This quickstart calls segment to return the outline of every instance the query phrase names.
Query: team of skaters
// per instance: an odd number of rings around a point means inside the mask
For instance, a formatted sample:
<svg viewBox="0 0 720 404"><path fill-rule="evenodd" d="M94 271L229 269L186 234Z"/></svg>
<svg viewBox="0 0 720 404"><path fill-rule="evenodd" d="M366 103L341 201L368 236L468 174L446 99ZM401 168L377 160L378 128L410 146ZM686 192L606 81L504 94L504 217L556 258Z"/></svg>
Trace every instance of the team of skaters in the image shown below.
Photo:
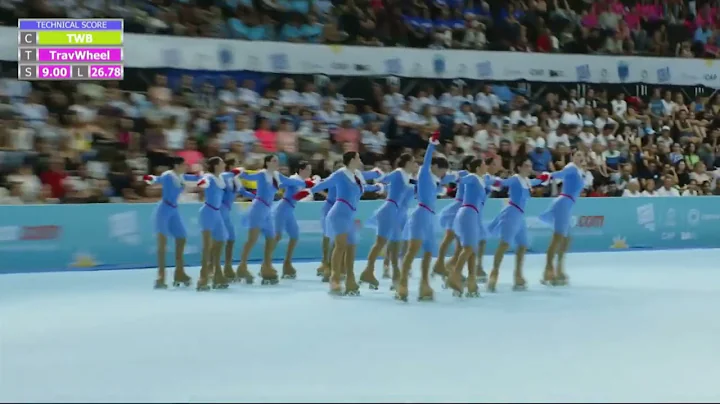
<svg viewBox="0 0 720 404"><path fill-rule="evenodd" d="M312 200L312 194L326 192L321 214L323 235L322 260L317 274L329 285L331 295L359 296L360 285L365 282L372 289L378 289L375 264L384 250L383 277L391 279L396 299L407 301L412 264L419 254L421 259L418 300L432 300L435 294L429 282L432 275L443 276L445 286L456 296L479 297L479 284L486 283L488 292L495 292L503 256L513 247L516 255L513 290L527 290L523 267L528 241L524 210L533 187L547 184L551 179L562 180L562 191L539 217L554 228L554 232L547 250L545 270L541 282L546 285L563 286L569 282L564 269L564 259L569 247L572 210L584 186L583 171L586 156L580 151L574 153L572 162L559 171L541 174L531 180L532 164L528 160L518 167L516 175L503 179L494 176L499 166L497 160L467 156L462 163L462 170L451 173L445 157L433 156L440 137L436 131L431 137L421 166L411 154L403 154L397 160L395 170L387 174L377 169L364 171L359 152L346 152L341 166L324 180L312 175L311 164L301 161L294 176L280 174L278 156L266 155L262 170L250 172L216 156L207 160L207 173L189 174L181 157L173 160L171 169L158 176L145 175L144 179L148 184L159 183L162 187L162 197L153 216L157 241L158 276L154 288L167 289L166 268L166 252L168 237L175 240L175 259L174 286L191 286L192 280L184 270L184 249L187 235L177 204L186 182L194 182L204 190L204 203L199 211L199 222L202 232L201 270L196 286L198 291L227 288L232 282L253 283L255 278L248 268L249 254L262 235L264 239L264 252L259 274L263 285L277 284L279 278L295 279L296 271L292 264L293 253L299 238L299 230L294 210L300 200ZM355 270L357 237L355 219L360 198L366 191L386 194L385 200L367 221L366 226L376 228L376 239L369 252L367 265L356 279ZM232 266L236 235L232 212L237 195L252 199L250 206L241 216L241 227L248 232L237 269ZM483 208L490 193L497 188L508 188L509 202L495 219L486 226L483 220ZM500 239L489 275L484 271L482 261L487 239L492 236ZM274 250L284 232L289 240L280 276L272 264ZM458 184L455 199L440 212L436 212L437 195L450 183ZM253 193L243 187L242 180L256 182L256 188ZM446 255L453 242L456 246L453 256L446 262ZM275 202L275 196L282 189L283 198ZM437 235L443 230L443 238L439 244Z"/></svg>

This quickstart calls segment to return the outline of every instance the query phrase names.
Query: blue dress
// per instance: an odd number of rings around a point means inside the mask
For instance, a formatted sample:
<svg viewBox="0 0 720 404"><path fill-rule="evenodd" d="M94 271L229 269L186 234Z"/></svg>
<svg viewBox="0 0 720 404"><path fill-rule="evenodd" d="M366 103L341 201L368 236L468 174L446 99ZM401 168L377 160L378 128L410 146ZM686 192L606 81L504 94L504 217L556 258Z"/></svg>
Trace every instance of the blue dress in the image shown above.
<svg viewBox="0 0 720 404"><path fill-rule="evenodd" d="M292 180L302 181L302 185L296 184L289 185L285 188L284 197L273 206L272 215L276 234L281 234L284 230L291 239L299 239L299 229L295 213L296 201L293 196L307 187L306 181L296 174L288 178Z"/></svg>
<svg viewBox="0 0 720 404"><path fill-rule="evenodd" d="M382 178L381 183L388 185L386 201L380 206L366 222L366 227L377 228L377 236L385 238L387 240L392 240L399 237L399 233L402 228L401 220L402 216L407 217L407 203L403 209L403 200L406 196L408 191L412 192L410 181L410 174L406 172L403 169L399 168Z"/></svg>
<svg viewBox="0 0 720 404"><path fill-rule="evenodd" d="M330 210L333 206L336 201L336 190L333 186L327 189L327 197L321 209L321 228L323 232L324 237L333 238L328 236L326 225L326 218ZM378 179L382 174L379 170L371 170L362 172L362 177L365 181Z"/></svg>
<svg viewBox="0 0 720 404"><path fill-rule="evenodd" d="M439 230L438 218L435 211L437 195L442 186L444 179L448 183L454 181L454 176L450 175L446 175L442 180L431 173L431 169L432 159L435 145L430 143L425 154L423 164L420 168L418 173L417 180L416 197L418 201L418 205L409 215L407 224L404 231L404 238L409 241L412 240L421 240L423 252L436 253L437 245L437 234Z"/></svg>
<svg viewBox="0 0 720 404"><path fill-rule="evenodd" d="M155 232L163 235L167 237L172 237L178 239L184 239L188 236L185 226L177 208L178 200L184 189L184 181L196 181L200 178L195 175L185 174L181 176L170 170L164 172L159 176L149 176L151 179L150 183L160 183L162 187L162 198L154 211L153 218Z"/></svg>
<svg viewBox="0 0 720 404"><path fill-rule="evenodd" d="M357 171L353 172L346 168L341 168L333 173L330 177L312 187L311 192L315 193L332 188L336 189L335 198L335 202L327 215L325 222L325 236L333 239L342 234L347 234L348 244L353 245L357 244L355 222L356 210L361 197L364 192L378 191L380 187L376 185L367 185L361 172Z"/></svg>
<svg viewBox="0 0 720 404"><path fill-rule="evenodd" d="M275 195L280 188L286 188L289 186L304 187L304 182L289 178L276 171L273 176L266 170L261 170L256 173L250 174L246 172L239 173L240 178L249 181L255 181L257 185L256 194L249 209L243 215L241 219L241 224L250 229L260 229L266 238L275 238L275 227L272 220L271 210Z"/></svg>
<svg viewBox="0 0 720 404"><path fill-rule="evenodd" d="M463 196L463 201L454 220L453 227L453 231L459 239L462 247L472 247L476 253L480 241L486 239L486 233L482 219L482 214L485 202L487 198L487 191L486 176L481 177L475 174L471 174L462 177L458 184L459 189L464 189Z"/></svg>
<svg viewBox="0 0 720 404"><path fill-rule="evenodd" d="M198 184L200 188L204 189L205 195L205 202L200 209L200 226L203 232L210 231L214 241L226 241L228 236L224 220L220 211L226 185L222 178L216 176L211 174L205 174Z"/></svg>
<svg viewBox="0 0 720 404"><path fill-rule="evenodd" d="M457 189L454 201L442 209L439 215L439 222L441 227L446 230L453 230L454 226L453 227L454 220L463 202L464 192L464 188L457 183ZM464 177L468 175L468 171L462 170L457 173L457 175L460 180Z"/></svg>
<svg viewBox="0 0 720 404"><path fill-rule="evenodd" d="M488 230L493 236L499 236L501 240L513 246L519 246L528 247L527 229L524 215L524 211L527 201L531 196L530 189L542 183L542 181L538 179L531 180L517 175L515 175L507 179L500 181L498 185L509 188L509 200L508 204L490 224Z"/></svg>
<svg viewBox="0 0 720 404"><path fill-rule="evenodd" d="M234 241L236 238L235 225L232 219L232 213L235 200L238 194L246 198L252 199L256 196L244 188L240 180L231 172L226 172L221 174L220 178L224 181L225 187L220 210L226 228L228 241Z"/></svg>
<svg viewBox="0 0 720 404"><path fill-rule="evenodd" d="M554 232L567 238L572 224L572 208L579 197L584 187L584 178L581 170L571 162L561 170L551 174L551 178L563 180L562 191L552 203L548 209L539 216L540 220L553 226Z"/></svg>

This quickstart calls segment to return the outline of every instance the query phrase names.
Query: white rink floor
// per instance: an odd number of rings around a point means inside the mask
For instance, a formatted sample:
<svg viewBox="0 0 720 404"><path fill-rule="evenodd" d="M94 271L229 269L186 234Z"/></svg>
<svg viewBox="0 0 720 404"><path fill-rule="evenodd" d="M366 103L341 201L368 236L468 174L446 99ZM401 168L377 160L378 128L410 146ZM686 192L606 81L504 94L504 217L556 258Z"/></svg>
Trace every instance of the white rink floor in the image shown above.
<svg viewBox="0 0 720 404"><path fill-rule="evenodd" d="M667 252L631 252L571 255L568 260L572 287L550 289L538 284L544 256L529 256L526 265L530 291L511 292L512 256L507 256L498 293L471 300L454 298L435 281L437 302L416 302L417 269L412 280L413 301L403 303L393 300L386 281L378 292L364 289L361 297L331 298L315 275L316 264L297 264L301 278L274 286L235 286L226 291L152 290L154 270L0 275L0 402L202 402L424 402L570 402L659 402L716 401L720 399L720 249ZM357 262L356 271L362 270L365 263Z"/></svg>

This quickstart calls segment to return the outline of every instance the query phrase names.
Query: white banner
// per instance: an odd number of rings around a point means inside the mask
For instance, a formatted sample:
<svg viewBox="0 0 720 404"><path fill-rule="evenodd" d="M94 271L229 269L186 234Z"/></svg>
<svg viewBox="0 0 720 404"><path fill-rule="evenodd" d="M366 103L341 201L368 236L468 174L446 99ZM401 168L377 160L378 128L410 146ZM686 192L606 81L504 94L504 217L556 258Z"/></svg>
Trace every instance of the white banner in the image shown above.
<svg viewBox="0 0 720 404"><path fill-rule="evenodd" d="M139 68L177 68L194 70L237 71L245 70L270 73L303 74L322 74L348 76L393 76L422 78L512 81L614 83L636 83L720 87L720 63L713 60L674 58L604 56L559 54L395 48L303 44L125 34L124 38L125 66ZM1 27L0 32L5 41L0 50L1 60L17 60L17 32L15 28Z"/></svg>

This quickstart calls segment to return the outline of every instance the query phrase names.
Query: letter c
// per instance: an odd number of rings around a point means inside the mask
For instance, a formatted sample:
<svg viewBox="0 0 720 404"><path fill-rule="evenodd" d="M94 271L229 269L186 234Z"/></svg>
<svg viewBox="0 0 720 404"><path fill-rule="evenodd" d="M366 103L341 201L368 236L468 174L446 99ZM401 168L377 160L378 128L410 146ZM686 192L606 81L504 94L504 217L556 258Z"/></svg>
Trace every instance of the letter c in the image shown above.
<svg viewBox="0 0 720 404"><path fill-rule="evenodd" d="M32 34L33 33L26 33L25 36L25 42L29 43L31 42Z"/></svg>

